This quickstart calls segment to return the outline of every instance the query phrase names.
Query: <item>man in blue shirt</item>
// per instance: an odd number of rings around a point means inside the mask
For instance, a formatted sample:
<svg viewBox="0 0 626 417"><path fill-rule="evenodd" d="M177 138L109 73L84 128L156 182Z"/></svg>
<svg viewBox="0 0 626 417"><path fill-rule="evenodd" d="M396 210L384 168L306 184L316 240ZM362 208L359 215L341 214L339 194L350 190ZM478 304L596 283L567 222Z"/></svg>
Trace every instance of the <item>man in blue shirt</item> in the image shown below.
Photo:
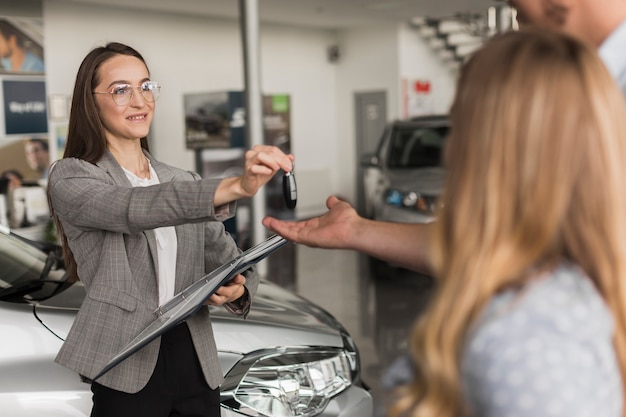
<svg viewBox="0 0 626 417"><path fill-rule="evenodd" d="M517 17L520 24L531 24L539 26L563 30L571 35L581 38L599 48L599 53L611 73L619 84L622 90L626 96L626 55L622 52L626 51L626 3L621 0L508 0L509 4L516 9L518 13Z"/></svg>
<svg viewBox="0 0 626 417"><path fill-rule="evenodd" d="M43 73L45 68L42 59L24 48L24 39L22 34L9 22L5 20L0 20L0 65L5 72L26 72Z"/></svg>

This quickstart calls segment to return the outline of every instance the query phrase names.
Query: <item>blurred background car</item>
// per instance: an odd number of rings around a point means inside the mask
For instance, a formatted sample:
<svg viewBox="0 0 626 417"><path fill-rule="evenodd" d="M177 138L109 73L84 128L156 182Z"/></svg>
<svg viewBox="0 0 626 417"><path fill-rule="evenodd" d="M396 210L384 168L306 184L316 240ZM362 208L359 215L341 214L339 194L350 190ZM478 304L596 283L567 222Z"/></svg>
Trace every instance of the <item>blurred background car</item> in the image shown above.
<svg viewBox="0 0 626 417"><path fill-rule="evenodd" d="M442 190L446 172L442 166L442 157L443 147L450 128L448 116L443 115L418 117L408 120L394 121L388 124L382 136L376 154L366 155L361 162L364 169L363 185L365 200L365 216L372 219L397 222L418 223L427 223L433 220L438 198Z"/></svg>
<svg viewBox="0 0 626 417"><path fill-rule="evenodd" d="M235 317L219 307L212 307L211 312L221 366L226 379L221 387L222 417L258 416L306 416L369 417L373 415L373 401L368 389L361 379L359 352L350 335L334 317L320 307L295 294L267 281L261 281L251 312L246 320ZM33 242L13 234L8 228L0 226L0 390L1 415L14 417L75 417L90 416L91 404L90 386L82 382L77 374L55 363L54 358L69 330L86 293L82 283L69 283L56 245Z"/></svg>
<svg viewBox="0 0 626 417"><path fill-rule="evenodd" d="M389 123L383 133L375 154L365 155L362 160L364 205L362 216L376 220L407 223L431 223L434 219L439 197L443 188L445 177L445 170L442 165L444 144L450 129L449 119L447 115L434 115L413 118L409 120L397 120ZM369 257L372 273L379 276L397 274L395 266L374 258Z"/></svg>

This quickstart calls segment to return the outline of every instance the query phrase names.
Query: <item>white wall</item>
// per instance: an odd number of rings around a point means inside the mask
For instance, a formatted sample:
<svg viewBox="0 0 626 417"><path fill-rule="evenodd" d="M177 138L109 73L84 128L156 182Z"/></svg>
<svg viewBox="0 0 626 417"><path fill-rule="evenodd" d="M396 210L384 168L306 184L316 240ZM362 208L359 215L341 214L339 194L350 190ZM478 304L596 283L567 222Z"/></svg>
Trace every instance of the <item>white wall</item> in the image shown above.
<svg viewBox="0 0 626 417"><path fill-rule="evenodd" d="M298 188L298 200L297 211L299 216L307 216L325 211L324 201L328 195L335 192L336 179L339 174L336 148L338 140L337 125L337 104L335 98L337 87L337 73L335 64L328 62L326 53L327 47L335 43L336 39L333 32L272 25L274 26L261 25L261 71L264 92L271 94L289 93L291 100L291 118L292 150L296 158L296 176Z"/></svg>
<svg viewBox="0 0 626 417"><path fill-rule="evenodd" d="M338 126L339 138L337 145L339 178L335 188L335 192L355 203L357 162L356 157L355 92L385 91L387 95L387 114L389 121L399 116L399 69L398 26L394 24L387 24L346 30L339 33L338 37L341 53L338 69L337 104L339 122Z"/></svg>
<svg viewBox="0 0 626 417"><path fill-rule="evenodd" d="M296 168L299 192L298 216L306 216L322 212L328 194L340 194L353 200L356 180L354 93L383 90L387 92L389 120L401 116L401 78L410 74L406 67L417 66L412 60L403 58L403 54L423 54L420 64L428 63L429 72L437 73L440 64L431 53L413 45L401 25L389 24L338 31L261 24L261 87L265 94L283 93L291 96L292 149L297 159ZM139 50L149 64L153 78L163 85L152 129L151 150L158 159L181 168L194 169L194 155L184 147L183 94L188 93L243 89L242 51L238 21L180 14L170 14L97 6L65 0L43 0L47 94L71 94L76 72L81 60L91 48L109 41L125 42ZM328 46L340 45L341 56L337 63L328 62L326 53Z"/></svg>

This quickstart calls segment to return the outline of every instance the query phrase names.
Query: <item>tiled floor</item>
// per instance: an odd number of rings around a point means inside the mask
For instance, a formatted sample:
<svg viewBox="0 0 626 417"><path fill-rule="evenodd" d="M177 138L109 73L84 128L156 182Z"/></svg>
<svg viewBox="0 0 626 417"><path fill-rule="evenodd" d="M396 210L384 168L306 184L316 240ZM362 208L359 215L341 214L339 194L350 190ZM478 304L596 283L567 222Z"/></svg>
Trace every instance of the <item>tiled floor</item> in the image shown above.
<svg viewBox="0 0 626 417"><path fill-rule="evenodd" d="M368 258L353 251L315 249L297 245L292 245L281 249L282 253L274 259L274 266L282 270L280 275L284 276L285 269L294 269L295 282L286 281L281 283L324 308L336 317L351 334L360 350L364 381L371 387L374 398L377 417L383 416L385 405L385 392L382 378L394 360L406 352L408 336L413 323L427 300L432 286L431 279L412 272L395 269L384 269L382 273L374 274L371 270ZM280 266L275 263L280 258Z"/></svg>

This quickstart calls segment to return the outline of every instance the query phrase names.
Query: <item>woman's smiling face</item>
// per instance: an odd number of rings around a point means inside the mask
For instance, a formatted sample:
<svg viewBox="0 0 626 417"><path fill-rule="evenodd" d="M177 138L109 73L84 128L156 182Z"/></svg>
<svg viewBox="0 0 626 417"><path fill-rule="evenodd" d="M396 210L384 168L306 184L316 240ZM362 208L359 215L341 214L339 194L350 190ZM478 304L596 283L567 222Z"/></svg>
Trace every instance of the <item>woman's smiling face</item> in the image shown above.
<svg viewBox="0 0 626 417"><path fill-rule="evenodd" d="M146 100L140 92L138 87L143 83L150 80L148 70L143 62L135 57L124 55L117 55L102 63L98 71L99 83L94 90L96 98L95 98L101 120L104 126L107 143L129 140L138 140L148 135L154 111L155 102ZM133 86L133 93L130 102L124 105L118 105L110 94L99 94L103 92L110 92L117 86L124 84Z"/></svg>

